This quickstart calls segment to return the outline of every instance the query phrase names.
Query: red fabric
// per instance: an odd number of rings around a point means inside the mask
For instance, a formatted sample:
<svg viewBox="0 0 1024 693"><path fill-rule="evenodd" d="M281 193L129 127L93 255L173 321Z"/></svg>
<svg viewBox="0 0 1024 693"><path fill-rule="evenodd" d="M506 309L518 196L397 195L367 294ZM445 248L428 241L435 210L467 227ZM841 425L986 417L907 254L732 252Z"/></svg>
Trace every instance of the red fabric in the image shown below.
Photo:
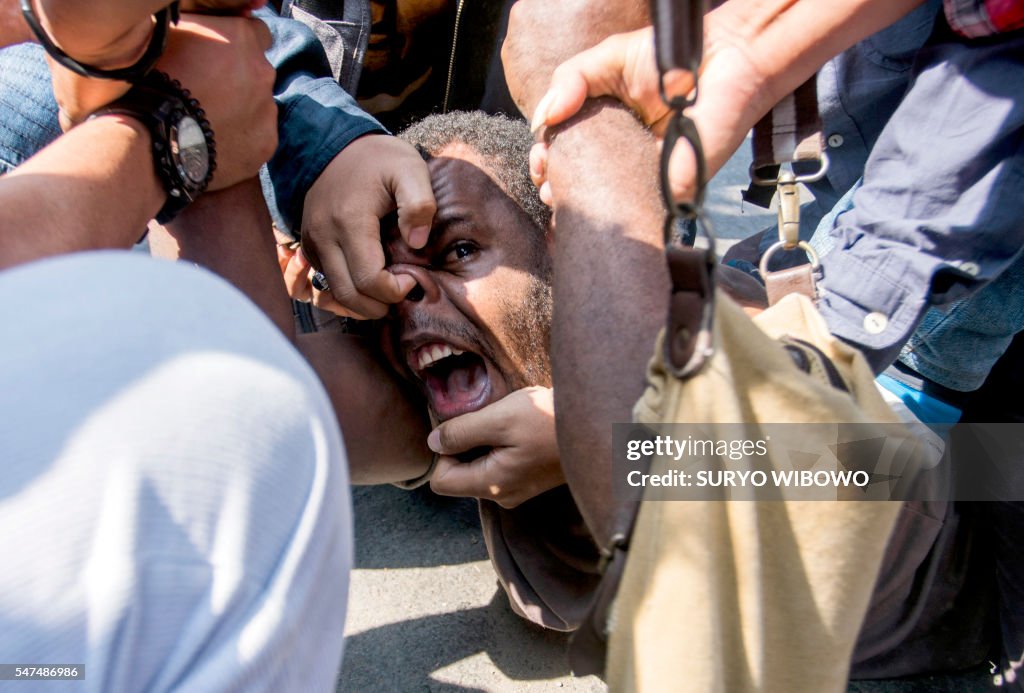
<svg viewBox="0 0 1024 693"><path fill-rule="evenodd" d="M998 32L1002 33L1024 27L1024 0L986 0L985 7L990 20Z"/></svg>

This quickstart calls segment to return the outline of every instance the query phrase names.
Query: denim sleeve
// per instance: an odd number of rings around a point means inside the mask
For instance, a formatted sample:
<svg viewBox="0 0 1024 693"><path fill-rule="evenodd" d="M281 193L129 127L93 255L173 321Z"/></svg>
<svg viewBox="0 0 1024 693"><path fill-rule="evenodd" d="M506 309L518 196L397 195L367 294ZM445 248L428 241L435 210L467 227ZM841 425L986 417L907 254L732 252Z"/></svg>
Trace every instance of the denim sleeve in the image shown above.
<svg viewBox="0 0 1024 693"><path fill-rule="evenodd" d="M323 49L313 32L299 21L277 17L267 8L256 13L270 27L274 43L267 56L278 72L275 93L279 109L279 147L268 164L269 176L281 220L290 228L297 228L301 221L305 195L326 167L341 150L356 138L369 133L387 132L376 120L359 108L354 99L333 80L331 69Z"/></svg>
<svg viewBox="0 0 1024 693"><path fill-rule="evenodd" d="M920 52L910 88L880 136L867 162L862 186L855 192L853 209L837 218L828 235L832 249L822 257L823 274L820 308L834 334L862 349L876 371L891 365L930 306L947 306L997 278L1022 253L1024 238L1024 108L1024 37L1013 36L974 45L946 37L935 38Z"/></svg>

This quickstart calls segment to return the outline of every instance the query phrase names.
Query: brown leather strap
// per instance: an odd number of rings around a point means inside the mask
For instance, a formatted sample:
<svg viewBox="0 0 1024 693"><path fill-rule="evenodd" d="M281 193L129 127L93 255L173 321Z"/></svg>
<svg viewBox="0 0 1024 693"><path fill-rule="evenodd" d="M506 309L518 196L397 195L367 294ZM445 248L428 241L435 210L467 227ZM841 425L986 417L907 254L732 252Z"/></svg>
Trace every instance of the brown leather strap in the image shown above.
<svg viewBox="0 0 1024 693"><path fill-rule="evenodd" d="M666 244L666 258L672 287L662 355L667 370L680 381L698 373L713 354L714 266L713 237L708 233L711 250L699 250ZM612 541L602 550L604 574L587 615L570 642L569 657L574 674L604 674L611 610L625 568L630 541L643 496L641 488L636 487L632 497L621 503L616 514ZM823 144L814 77L783 101L755 127L754 162L751 172L774 166L766 207L773 197L780 162L822 160ZM699 62L702 38L698 30L707 2L678 3L673 0L651 0L659 68L662 75L669 68L693 69ZM815 284L811 264L770 275L767 290L770 303L793 290L813 296ZM668 187L667 158L671 151L667 137L662 159L662 192L670 213L665 229L672 229L675 218L688 211L693 217L700 218L702 197L699 193L689 209L673 200ZM692 124L681 113L692 102L676 98L669 103L680 124ZM683 138L691 143L701 171L703 156L696 133L683 132ZM814 360L794 344L793 351L809 369ZM647 472L652 459L642 460L637 468ZM698 188L703 188L703 176L698 174ZM679 5L685 5L687 12L681 12Z"/></svg>
<svg viewBox="0 0 1024 693"><path fill-rule="evenodd" d="M816 92L816 77L812 77L781 101L755 125L753 137L753 156L752 171L757 173L760 169L794 161L818 161L825 150Z"/></svg>
<svg viewBox="0 0 1024 693"><path fill-rule="evenodd" d="M690 0L686 3L675 0L650 0L650 11L655 30L655 52L658 68L661 75L672 69L687 70L696 73L702 59L703 43L703 19L709 8L709 0Z"/></svg>
<svg viewBox="0 0 1024 693"><path fill-rule="evenodd" d="M664 356L666 365L675 378L684 379L699 371L711 354L714 291L713 272L715 260L705 251L688 248L670 246L665 251L672 286L664 344Z"/></svg>
<svg viewBox="0 0 1024 693"><path fill-rule="evenodd" d="M573 633L569 649L569 659L571 670L575 676L584 676L593 675L604 676L609 634L609 617L623 574L627 558L626 547L616 549L608 563L604 574L599 584L589 611L577 631Z"/></svg>
<svg viewBox="0 0 1024 693"><path fill-rule="evenodd" d="M817 293L812 265L808 263L788 269L770 272L764 276L766 291L769 305L773 305L786 295L792 293L800 293L813 300L817 300Z"/></svg>
<svg viewBox="0 0 1024 693"><path fill-rule="evenodd" d="M666 256L672 287L665 337L664 363L675 377L682 379L697 373L711 356L714 297L713 270L716 262L713 237L706 228L710 250L677 247L666 241ZM643 487L634 487L630 498L619 504L609 545L602 550L604 574L587 615L571 641L569 654L574 674L604 674L608 634L608 619L624 571L630 540L643 496ZM703 199L705 161L695 124L682 113L692 102L688 96L677 96L666 102L675 113L666 135L661 164L662 193L669 213L666 223L666 237L678 218L699 218ZM682 3L675 0L651 0L651 13L656 35L656 53L660 75L673 68L689 70L696 75L703 49L703 17L708 8L708 0L692 0ZM697 195L692 203L684 204L673 199L668 182L668 160L677 140L684 140L692 147L697 161ZM650 469L650 457L641 460L639 468Z"/></svg>

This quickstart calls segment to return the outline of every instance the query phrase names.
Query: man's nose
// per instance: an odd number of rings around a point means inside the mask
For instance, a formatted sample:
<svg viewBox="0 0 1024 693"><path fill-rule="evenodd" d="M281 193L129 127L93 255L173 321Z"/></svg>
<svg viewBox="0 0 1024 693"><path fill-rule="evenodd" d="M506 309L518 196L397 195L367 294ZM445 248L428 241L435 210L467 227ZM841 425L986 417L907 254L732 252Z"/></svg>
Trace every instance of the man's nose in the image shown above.
<svg viewBox="0 0 1024 693"><path fill-rule="evenodd" d="M440 289L428 270L421 266L411 264L400 263L390 266L391 272L397 275L402 274L410 276L416 281L416 285L408 293L399 306L412 303L426 302L430 303L435 302L440 298Z"/></svg>

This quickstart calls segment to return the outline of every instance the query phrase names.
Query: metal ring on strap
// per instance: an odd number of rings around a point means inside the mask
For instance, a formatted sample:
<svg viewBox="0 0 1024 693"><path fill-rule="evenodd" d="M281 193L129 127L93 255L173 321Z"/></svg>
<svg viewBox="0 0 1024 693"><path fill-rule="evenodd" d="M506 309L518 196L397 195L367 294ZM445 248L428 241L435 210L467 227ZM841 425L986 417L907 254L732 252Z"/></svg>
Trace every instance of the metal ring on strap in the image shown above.
<svg viewBox="0 0 1024 693"><path fill-rule="evenodd" d="M817 160L819 164L819 168L810 173L801 175L794 175L794 182L799 183L806 183L815 182L823 178L829 169L829 159L826 152L821 152L820 156ZM752 183L761 186L774 186L777 182L777 177L769 178L758 175L758 168L756 168L754 163L751 163L748 170ZM811 161L811 159L800 161Z"/></svg>
<svg viewBox="0 0 1024 693"><path fill-rule="evenodd" d="M779 241L768 248L761 258L759 270L763 278L768 274L768 263L772 255L777 251L781 249L787 251L795 249L800 249L804 251L814 271L820 267L820 261L816 252L810 244L805 241L799 241L794 247L787 248L785 242Z"/></svg>

